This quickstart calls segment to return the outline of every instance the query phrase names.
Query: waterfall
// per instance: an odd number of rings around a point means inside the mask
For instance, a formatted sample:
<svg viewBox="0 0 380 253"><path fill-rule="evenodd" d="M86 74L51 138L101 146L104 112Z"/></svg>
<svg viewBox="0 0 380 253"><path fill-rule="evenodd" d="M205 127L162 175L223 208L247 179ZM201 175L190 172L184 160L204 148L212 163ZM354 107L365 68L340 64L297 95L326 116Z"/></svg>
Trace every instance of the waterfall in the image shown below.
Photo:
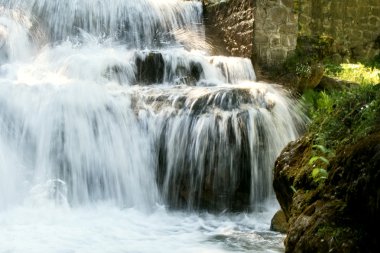
<svg viewBox="0 0 380 253"><path fill-rule="evenodd" d="M0 227L8 228L17 216L28 225L27 212L33 217L34 211L53 207L55 214L69 210L75 213L70 220L62 219L75 228L77 222L88 226L82 208L90 208L90 212L102 221L101 210L127 220L136 216L136 223L127 225L139 230L137 225L151 219L158 223L161 218L176 226L183 216L167 213L161 210L185 210L188 215L195 215L193 210L226 211L263 211L266 201L272 198L272 168L276 157L286 144L297 137L303 123L295 102L282 88L272 84L256 82L256 77L250 59L210 55L210 44L206 41L202 18L202 3L198 1L160 0L0 0ZM59 246L48 248L30 241L31 248L38 252L59 252ZM200 226L210 232L215 218L195 216L209 224ZM104 204L116 207L118 211L105 211ZM14 246L10 240L7 244L1 249L8 250ZM198 252L195 246L185 252ZM0 230L0 241L6 233ZM72 247L55 242L63 248ZM125 216L122 210L126 211L131 216ZM81 217L82 223L73 217ZM94 252L87 248L82 252ZM63 234L67 232L58 225ZM149 227L158 232L158 227Z"/></svg>

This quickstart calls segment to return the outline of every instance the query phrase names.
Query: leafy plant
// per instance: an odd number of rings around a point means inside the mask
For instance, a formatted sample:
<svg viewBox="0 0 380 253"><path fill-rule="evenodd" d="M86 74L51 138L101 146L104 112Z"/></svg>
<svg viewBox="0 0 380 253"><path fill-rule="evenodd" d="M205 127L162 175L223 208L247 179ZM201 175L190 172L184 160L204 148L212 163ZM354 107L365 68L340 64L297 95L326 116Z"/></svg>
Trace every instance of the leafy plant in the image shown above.
<svg viewBox="0 0 380 253"><path fill-rule="evenodd" d="M299 62L301 63L297 63L295 67L295 74L300 77L309 77L311 75L312 69L310 65L305 63Z"/></svg>
<svg viewBox="0 0 380 253"><path fill-rule="evenodd" d="M330 163L327 157L328 157L332 156L332 152L322 145L313 145L313 155L310 159L308 163L309 165L313 166L313 168L311 176L316 183L324 182L324 180L326 180L328 176L327 167ZM319 153L323 153L323 155L319 155Z"/></svg>

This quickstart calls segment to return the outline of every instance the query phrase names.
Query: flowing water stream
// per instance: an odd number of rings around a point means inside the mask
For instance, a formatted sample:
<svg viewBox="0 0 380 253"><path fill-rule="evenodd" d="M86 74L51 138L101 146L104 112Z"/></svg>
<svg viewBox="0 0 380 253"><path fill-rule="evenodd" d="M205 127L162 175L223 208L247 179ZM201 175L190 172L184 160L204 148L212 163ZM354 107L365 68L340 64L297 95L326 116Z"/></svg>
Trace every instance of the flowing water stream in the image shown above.
<svg viewBox="0 0 380 253"><path fill-rule="evenodd" d="M255 82L256 76L249 59L209 55L211 45L207 42L202 21L202 6L201 1L160 0L0 0L0 252L256 252L283 252L282 235L269 231L269 221L277 207L272 189L272 168L276 157L284 146L299 135L303 121L293 100L278 86Z"/></svg>

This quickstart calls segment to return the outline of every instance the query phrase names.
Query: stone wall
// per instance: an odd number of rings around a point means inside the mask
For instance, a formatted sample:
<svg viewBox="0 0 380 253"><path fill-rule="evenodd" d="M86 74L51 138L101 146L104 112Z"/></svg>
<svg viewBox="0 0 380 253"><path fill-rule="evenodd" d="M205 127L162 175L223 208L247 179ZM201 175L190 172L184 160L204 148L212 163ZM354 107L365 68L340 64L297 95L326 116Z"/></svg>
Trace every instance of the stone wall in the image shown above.
<svg viewBox="0 0 380 253"><path fill-rule="evenodd" d="M252 58L255 63L264 66L281 64L291 52L295 50L297 39L297 16L293 10L293 0L205 0L207 23L212 25L215 30L219 31L219 37L223 38L227 50L231 55Z"/></svg>
<svg viewBox="0 0 380 253"><path fill-rule="evenodd" d="M219 38L223 38L224 43L228 52L233 56L237 56L251 58L252 54L253 28L254 23L253 14L253 4L252 0L230 0L226 1L214 0L205 0L204 2L207 7L206 10L206 23L212 25L215 31L219 32Z"/></svg>
<svg viewBox="0 0 380 253"><path fill-rule="evenodd" d="M333 46L331 50L331 58L338 62L354 60L368 59L380 53L380 0L375 0L203 0L206 7L206 16L209 22L219 33L219 37L224 40L228 52L232 55L252 58L254 62L262 66L270 66L280 65L296 48L298 39L304 36L310 37L327 36L333 40Z"/></svg>
<svg viewBox="0 0 380 253"><path fill-rule="evenodd" d="M258 63L258 64L263 66L267 65L270 66L282 64L288 55L292 53L295 49L297 44L297 33L298 31L297 16L294 10L293 0L254 0L254 15L255 19L254 38L253 44L254 44L253 57Z"/></svg>
<svg viewBox="0 0 380 253"><path fill-rule="evenodd" d="M379 53L380 45L380 0L317 0L294 0L295 4L295 9L299 15L299 23L300 31L299 35L314 36L320 36L322 35L330 37L334 40L333 47L333 57L336 61L355 60L367 59Z"/></svg>

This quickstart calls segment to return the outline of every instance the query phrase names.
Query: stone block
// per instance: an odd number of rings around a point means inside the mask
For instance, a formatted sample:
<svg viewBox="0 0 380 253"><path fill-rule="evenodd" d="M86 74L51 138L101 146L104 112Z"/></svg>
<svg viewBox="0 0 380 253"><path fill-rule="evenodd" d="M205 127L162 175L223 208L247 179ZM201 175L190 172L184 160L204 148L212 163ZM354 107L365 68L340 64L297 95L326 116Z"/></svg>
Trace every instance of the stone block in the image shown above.
<svg viewBox="0 0 380 253"><path fill-rule="evenodd" d="M269 39L267 34L265 33L260 32L256 31L254 34L254 43L257 44L264 44L269 42Z"/></svg>
<svg viewBox="0 0 380 253"><path fill-rule="evenodd" d="M287 54L285 49L274 49L276 50L272 50L270 54L270 59L275 62L281 62L285 61L286 57Z"/></svg>
<svg viewBox="0 0 380 253"><path fill-rule="evenodd" d="M296 48L297 44L297 36L293 35L289 35L287 36L289 43L289 48L294 49Z"/></svg>
<svg viewBox="0 0 380 253"><path fill-rule="evenodd" d="M368 16L371 12L371 8L368 6L362 6L356 9L358 10L358 13L357 11L358 17L368 17Z"/></svg>
<svg viewBox="0 0 380 253"><path fill-rule="evenodd" d="M277 47L281 45L280 37L278 36L274 37L271 37L270 40L270 46L273 47Z"/></svg>
<svg viewBox="0 0 380 253"><path fill-rule="evenodd" d="M265 23L265 20L262 20L256 19L254 23L255 23L255 27L257 27L261 29L261 27L262 29Z"/></svg>
<svg viewBox="0 0 380 253"><path fill-rule="evenodd" d="M350 7L357 7L358 2L356 1L358 0L348 0L350 1L345 1L347 6Z"/></svg>
<svg viewBox="0 0 380 253"><path fill-rule="evenodd" d="M286 8L278 6L279 7L275 7L269 10L269 18L274 24L278 24L285 23L287 20L290 13Z"/></svg>
<svg viewBox="0 0 380 253"><path fill-rule="evenodd" d="M295 12L290 12L288 16L288 18L287 22L290 23L297 23L298 21L298 14Z"/></svg>
<svg viewBox="0 0 380 253"><path fill-rule="evenodd" d="M352 19L357 17L357 7L349 7L348 6L347 11L346 15L347 13L347 18L348 18Z"/></svg>
<svg viewBox="0 0 380 253"><path fill-rule="evenodd" d="M373 26L377 26L379 21L380 21L380 17L371 16L369 19L369 25Z"/></svg>
<svg viewBox="0 0 380 253"><path fill-rule="evenodd" d="M278 26L271 22L272 21L267 21L263 26L263 30L265 30L267 32L272 32L277 31Z"/></svg>
<svg viewBox="0 0 380 253"><path fill-rule="evenodd" d="M297 34L297 30L298 30L297 24L285 24L280 26L280 34Z"/></svg>
<svg viewBox="0 0 380 253"><path fill-rule="evenodd" d="M262 46L258 46L256 47L258 54L258 56L262 59L267 58L269 49L268 45L260 45Z"/></svg>
<svg viewBox="0 0 380 253"><path fill-rule="evenodd" d="M376 7L371 7L370 13L374 16L379 17L380 17L380 4L378 3Z"/></svg>
<svg viewBox="0 0 380 253"><path fill-rule="evenodd" d="M283 47L287 47L286 48L290 46L290 42L288 37L286 36L282 36L281 39L281 44Z"/></svg>
<svg viewBox="0 0 380 253"><path fill-rule="evenodd" d="M289 8L293 8L294 6L294 1L292 0L281 0L282 4L287 7Z"/></svg>
<svg viewBox="0 0 380 253"><path fill-rule="evenodd" d="M257 8L254 14L256 20L265 20L267 16L267 14L265 10L261 8Z"/></svg>

